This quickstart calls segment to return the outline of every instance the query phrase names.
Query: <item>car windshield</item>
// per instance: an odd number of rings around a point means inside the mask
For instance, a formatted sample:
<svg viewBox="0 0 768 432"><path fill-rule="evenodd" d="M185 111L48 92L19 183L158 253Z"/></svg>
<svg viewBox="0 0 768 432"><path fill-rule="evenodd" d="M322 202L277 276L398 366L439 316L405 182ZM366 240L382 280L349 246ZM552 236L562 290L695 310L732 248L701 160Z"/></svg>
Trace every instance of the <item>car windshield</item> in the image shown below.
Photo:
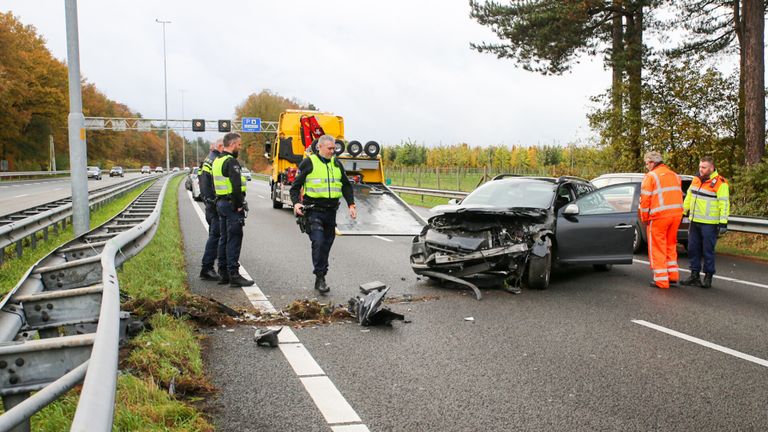
<svg viewBox="0 0 768 432"><path fill-rule="evenodd" d="M508 181L503 180L499 181L491 181L481 186L467 196L461 203L463 205L473 205L488 206L506 208L549 208L553 200L553 196L555 191L555 185L549 182L532 180L520 180Z"/></svg>
<svg viewBox="0 0 768 432"><path fill-rule="evenodd" d="M89 166L88 165L87 170L96 170L99 168L94 166L93 166Z"/></svg>
<svg viewBox="0 0 768 432"><path fill-rule="evenodd" d="M192 172L192 174L196 174L194 175L198 174L199 168L197 167L195 167Z"/></svg>

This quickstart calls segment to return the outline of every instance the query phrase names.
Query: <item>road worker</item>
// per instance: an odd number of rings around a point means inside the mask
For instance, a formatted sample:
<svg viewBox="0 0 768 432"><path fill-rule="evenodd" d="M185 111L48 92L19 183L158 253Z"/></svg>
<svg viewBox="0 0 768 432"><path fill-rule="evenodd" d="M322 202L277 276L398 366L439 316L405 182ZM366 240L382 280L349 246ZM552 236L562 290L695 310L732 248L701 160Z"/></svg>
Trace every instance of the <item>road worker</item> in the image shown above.
<svg viewBox="0 0 768 432"><path fill-rule="evenodd" d="M688 247L689 265L691 273L688 279L682 282L683 285L699 286L703 288L710 288L715 270L715 247L718 235L726 233L730 208L729 195L729 187L726 179L718 174L712 157L706 156L700 159L699 170L699 175L694 178L686 196L683 207L685 213L689 215L690 221L688 241ZM700 275L702 268L702 256L704 261L703 269L705 274L702 282Z"/></svg>
<svg viewBox="0 0 768 432"><path fill-rule="evenodd" d="M205 206L205 218L209 226L208 235L202 259L202 268L200 274L200 278L204 280L219 281L221 277L218 275L227 273L226 268L226 256L219 256L218 263L219 270L218 274L214 271L214 267L217 257L217 252L220 236L219 217L216 208L215 200L216 196L213 182L212 167L214 161L220 154L224 140L220 139L210 144L210 152L200 167L198 178L201 196Z"/></svg>
<svg viewBox="0 0 768 432"><path fill-rule="evenodd" d="M677 174L665 165L660 152L650 151L644 157L645 166L648 171L642 183L639 210L640 218L647 225L648 252L653 278L651 282L652 287L665 289L679 281L679 270L677 262L677 232L682 219L683 207L683 199L680 179Z"/></svg>
<svg viewBox="0 0 768 432"><path fill-rule="evenodd" d="M305 205L311 206L307 211L309 226L308 234L311 241L313 272L315 276L315 289L322 293L330 291L325 279L328 269L329 254L335 238L336 214L342 195L347 203L350 217L354 220L357 215L352 186L340 161L334 157L335 139L330 135L322 135L317 141L317 153L311 155L300 163L298 173L289 193L296 216L304 216ZM304 190L303 200L300 199L302 186Z"/></svg>
<svg viewBox="0 0 768 432"><path fill-rule="evenodd" d="M221 233L219 242L218 255L226 257L227 272L220 275L222 284L229 282L231 287L251 286L255 282L240 275L239 270L240 264L239 259L243 236L243 228L248 207L245 201L246 182L237 159L241 144L241 138L239 134L232 132L226 134L223 139L222 153L214 162L212 166L214 185L216 196L216 205L220 220L220 229Z"/></svg>

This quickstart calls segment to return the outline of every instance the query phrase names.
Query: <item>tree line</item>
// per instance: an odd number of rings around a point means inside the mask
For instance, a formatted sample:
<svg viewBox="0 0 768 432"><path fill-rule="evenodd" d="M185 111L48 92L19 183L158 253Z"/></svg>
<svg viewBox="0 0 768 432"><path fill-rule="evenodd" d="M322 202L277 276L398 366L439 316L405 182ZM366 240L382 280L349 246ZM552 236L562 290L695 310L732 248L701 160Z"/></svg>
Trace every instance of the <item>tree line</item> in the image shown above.
<svg viewBox="0 0 768 432"><path fill-rule="evenodd" d="M47 170L49 166L49 145L52 136L54 144L57 169L69 169L69 149L67 135L67 119L69 108L67 67L63 62L55 58L45 46L45 42L33 26L23 24L11 13L0 13L0 160L7 161L8 170ZM109 168L112 164L130 167L138 167L142 165L165 165L165 139L163 131L147 132L128 131L120 132L88 130L87 135L88 164ZM82 87L83 112L86 117L141 117L140 113L131 110L125 105L107 98L94 84L84 80ZM178 134L171 133L171 159L173 165L181 165L182 139ZM207 142L198 143L202 147L207 153Z"/></svg>

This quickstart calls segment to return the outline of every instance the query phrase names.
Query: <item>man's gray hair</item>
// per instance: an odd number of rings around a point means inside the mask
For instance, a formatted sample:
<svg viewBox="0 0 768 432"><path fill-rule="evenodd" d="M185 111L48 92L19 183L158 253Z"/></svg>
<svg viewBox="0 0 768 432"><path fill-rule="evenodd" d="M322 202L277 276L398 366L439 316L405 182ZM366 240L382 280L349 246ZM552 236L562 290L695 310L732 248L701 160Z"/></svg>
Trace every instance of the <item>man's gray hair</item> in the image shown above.
<svg viewBox="0 0 768 432"><path fill-rule="evenodd" d="M645 162L650 162L659 163L663 162L663 160L662 156L659 152L655 151L650 151L645 154L644 159Z"/></svg>
<svg viewBox="0 0 768 432"><path fill-rule="evenodd" d="M222 140L221 138L210 143L210 150L216 150L220 147L219 146L223 145L223 138Z"/></svg>
<svg viewBox="0 0 768 432"><path fill-rule="evenodd" d="M331 143L335 143L335 139L332 135L326 134L318 138L317 146L318 145L319 146L322 142L326 141L330 141Z"/></svg>

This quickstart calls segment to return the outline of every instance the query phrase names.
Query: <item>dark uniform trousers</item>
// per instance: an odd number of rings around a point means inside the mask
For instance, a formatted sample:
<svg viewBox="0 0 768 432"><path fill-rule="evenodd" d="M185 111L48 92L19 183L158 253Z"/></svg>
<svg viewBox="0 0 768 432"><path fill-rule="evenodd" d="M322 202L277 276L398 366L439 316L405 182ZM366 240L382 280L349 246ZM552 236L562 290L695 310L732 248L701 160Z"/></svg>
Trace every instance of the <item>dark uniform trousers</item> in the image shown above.
<svg viewBox="0 0 768 432"><path fill-rule="evenodd" d="M310 227L309 237L312 245L313 274L325 275L328 270L328 260L330 251L335 239L336 217L336 208L326 209L315 209L308 210L308 219Z"/></svg>
<svg viewBox="0 0 768 432"><path fill-rule="evenodd" d="M243 236L243 230L244 214L237 213L230 200L221 199L217 201L217 209L219 216L221 233L218 245L218 254L220 258L220 263L226 261L226 267L229 274L233 274L239 271L239 259ZM227 257L223 261L221 257Z"/></svg>
<svg viewBox="0 0 768 432"><path fill-rule="evenodd" d="M705 274L715 274L715 248L719 228L719 224L704 224L691 221L689 228L688 247L689 267L691 271L698 272L702 271L702 256L703 258L703 269Z"/></svg>
<svg viewBox="0 0 768 432"><path fill-rule="evenodd" d="M214 203L205 203L205 217L209 226L208 235L202 260L202 271L213 270L214 264L218 255L219 261L219 269L221 270L226 268L226 255L217 253L218 246L220 238L220 227L219 216Z"/></svg>

